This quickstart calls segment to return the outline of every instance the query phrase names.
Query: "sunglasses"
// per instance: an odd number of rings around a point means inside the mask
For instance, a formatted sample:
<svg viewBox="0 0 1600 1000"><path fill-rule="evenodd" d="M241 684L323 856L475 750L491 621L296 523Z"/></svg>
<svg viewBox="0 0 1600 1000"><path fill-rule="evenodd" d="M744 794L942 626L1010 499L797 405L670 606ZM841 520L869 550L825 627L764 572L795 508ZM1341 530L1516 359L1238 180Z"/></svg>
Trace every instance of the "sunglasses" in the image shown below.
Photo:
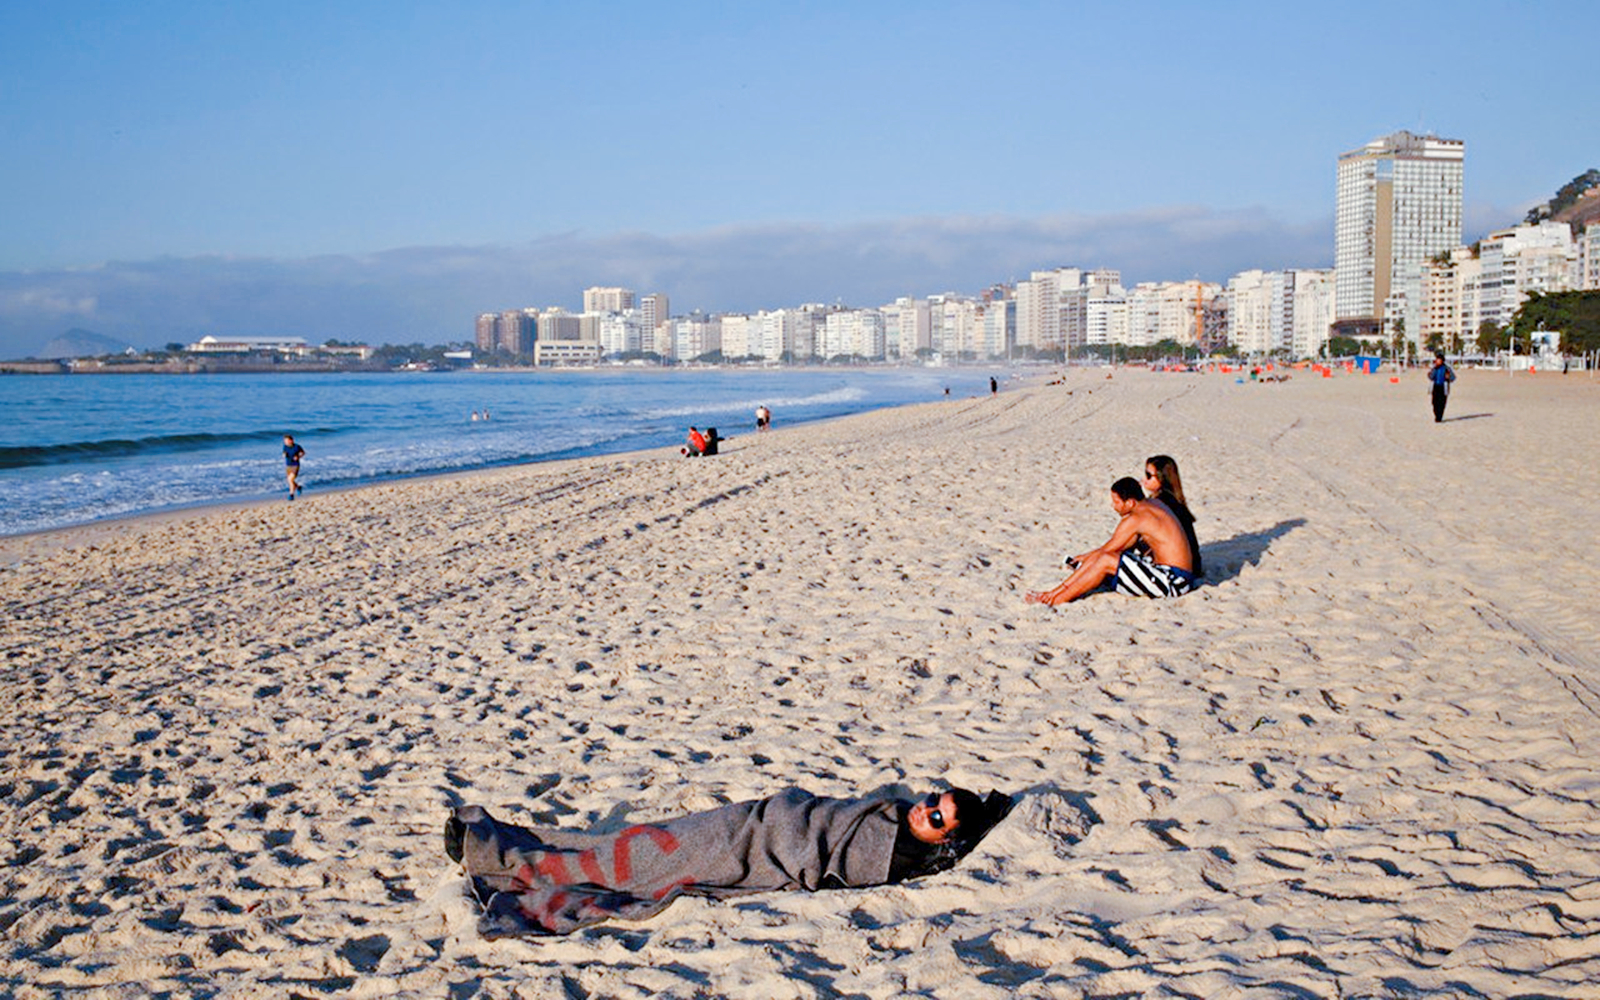
<svg viewBox="0 0 1600 1000"><path fill-rule="evenodd" d="M923 803L929 811L927 815L929 824L936 830L943 830L945 826L945 818L940 807L940 803L942 796L939 792L928 794Z"/></svg>

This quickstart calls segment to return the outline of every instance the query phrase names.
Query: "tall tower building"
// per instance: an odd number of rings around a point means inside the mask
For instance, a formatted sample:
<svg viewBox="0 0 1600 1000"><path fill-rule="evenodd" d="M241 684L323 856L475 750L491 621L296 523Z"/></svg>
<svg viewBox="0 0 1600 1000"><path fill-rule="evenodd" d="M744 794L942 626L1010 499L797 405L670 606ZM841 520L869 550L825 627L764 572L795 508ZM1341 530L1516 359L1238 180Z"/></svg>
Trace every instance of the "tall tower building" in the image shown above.
<svg viewBox="0 0 1600 1000"><path fill-rule="evenodd" d="M583 312L593 313L608 312L619 312L636 307L636 296L634 290L618 287L604 287L596 286L583 290Z"/></svg>
<svg viewBox="0 0 1600 1000"><path fill-rule="evenodd" d="M1335 265L1335 321L1357 332L1365 321L1374 332L1380 327L1385 300L1420 280L1422 265L1431 257L1460 245L1464 142L1399 131L1341 155L1338 160Z"/></svg>

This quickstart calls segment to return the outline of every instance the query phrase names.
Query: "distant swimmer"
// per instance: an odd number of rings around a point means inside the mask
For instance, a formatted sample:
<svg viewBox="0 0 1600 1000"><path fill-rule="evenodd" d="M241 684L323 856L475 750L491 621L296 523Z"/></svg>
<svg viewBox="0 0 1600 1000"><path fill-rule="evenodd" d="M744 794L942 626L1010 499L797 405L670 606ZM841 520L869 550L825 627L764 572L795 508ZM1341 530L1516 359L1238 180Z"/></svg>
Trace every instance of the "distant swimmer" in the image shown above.
<svg viewBox="0 0 1600 1000"><path fill-rule="evenodd" d="M477 410L473 410L469 419L473 422L478 422L481 418L479 413Z"/></svg>
<svg viewBox="0 0 1600 1000"><path fill-rule="evenodd" d="M285 434L283 449L286 466L286 476L289 492L288 499L292 501L302 488L298 481L301 459L305 453L303 448L297 444L291 435Z"/></svg>

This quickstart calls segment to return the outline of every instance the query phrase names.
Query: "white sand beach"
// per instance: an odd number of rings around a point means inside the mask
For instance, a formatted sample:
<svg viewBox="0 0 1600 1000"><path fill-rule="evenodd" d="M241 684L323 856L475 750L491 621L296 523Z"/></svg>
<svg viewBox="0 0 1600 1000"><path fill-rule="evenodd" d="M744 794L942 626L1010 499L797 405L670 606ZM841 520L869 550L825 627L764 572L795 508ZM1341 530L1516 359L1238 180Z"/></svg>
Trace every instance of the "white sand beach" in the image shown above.
<svg viewBox="0 0 1600 1000"><path fill-rule="evenodd" d="M1462 372L1444 424L1432 423L1422 374L1247 383L1229 376L1093 370L1025 388L733 438L718 458L687 462L669 450L363 488L268 505L200 511L0 543L0 651L7 705L0 731L0 825L7 851L0 895L0 994L33 997L1076 997L1596 997L1600 978L1600 512L1600 383L1590 377ZM680 901L656 917L540 940L483 940L439 830L450 805L479 802L511 822L643 821L771 793L793 784L825 796L960 785L1015 793L1013 813L955 870L892 887ZM1160 451L1179 460L1210 578L1194 595L1161 603L1102 594L1060 609L1024 605L1023 594L1061 581L1060 555L1102 543L1114 524L1106 488Z"/></svg>

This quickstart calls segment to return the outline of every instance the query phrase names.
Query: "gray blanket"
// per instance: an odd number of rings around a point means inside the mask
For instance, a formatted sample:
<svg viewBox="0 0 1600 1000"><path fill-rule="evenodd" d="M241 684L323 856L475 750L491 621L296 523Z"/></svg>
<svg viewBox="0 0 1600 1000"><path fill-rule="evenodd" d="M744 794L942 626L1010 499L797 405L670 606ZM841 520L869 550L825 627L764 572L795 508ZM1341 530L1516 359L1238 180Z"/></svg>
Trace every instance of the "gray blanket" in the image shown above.
<svg viewBox="0 0 1600 1000"><path fill-rule="evenodd" d="M894 800L823 799L796 788L772 796L604 835L553 828L527 828L497 821L476 805L455 810L454 832L460 836L461 860L486 908L478 929L486 937L565 933L611 918L639 919L655 914L683 894L722 896L773 890L878 885L888 880L901 805Z"/></svg>

